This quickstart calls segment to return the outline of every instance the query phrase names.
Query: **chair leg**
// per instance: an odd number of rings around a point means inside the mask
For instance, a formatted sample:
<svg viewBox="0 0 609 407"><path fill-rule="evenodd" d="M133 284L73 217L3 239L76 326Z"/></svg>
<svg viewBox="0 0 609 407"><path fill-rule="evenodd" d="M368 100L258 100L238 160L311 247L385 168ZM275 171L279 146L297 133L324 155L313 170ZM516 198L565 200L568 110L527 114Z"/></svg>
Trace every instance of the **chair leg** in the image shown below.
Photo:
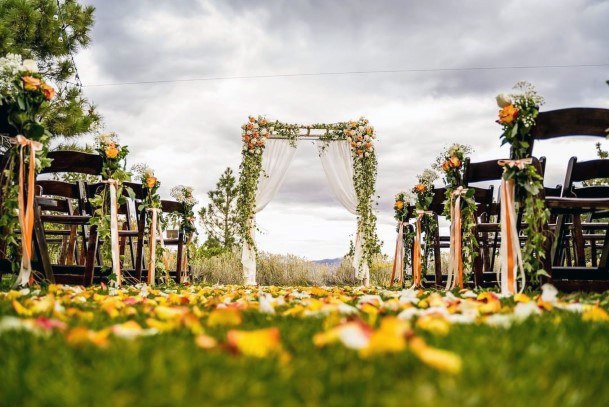
<svg viewBox="0 0 609 407"><path fill-rule="evenodd" d="M93 281L96 257L98 242L97 230L96 226L89 227L89 235L87 247L87 252L85 262L85 271L83 284L86 286L92 285Z"/></svg>
<svg viewBox="0 0 609 407"><path fill-rule="evenodd" d="M436 227L434 232L434 236L432 240L433 244L434 260L435 278L435 282L438 287L442 287L442 273L441 254L440 245L439 224L437 215L434 215Z"/></svg>
<svg viewBox="0 0 609 407"><path fill-rule="evenodd" d="M54 284L55 280L51 262L49 257L48 248L43 226L41 220L41 212L39 206L35 204L34 217L34 249L43 269L46 279L49 283Z"/></svg>
<svg viewBox="0 0 609 407"><path fill-rule="evenodd" d="M581 223L581 217L578 213L573 216L573 231L572 233L574 245L576 265L580 267L585 267L586 265L584 242Z"/></svg>

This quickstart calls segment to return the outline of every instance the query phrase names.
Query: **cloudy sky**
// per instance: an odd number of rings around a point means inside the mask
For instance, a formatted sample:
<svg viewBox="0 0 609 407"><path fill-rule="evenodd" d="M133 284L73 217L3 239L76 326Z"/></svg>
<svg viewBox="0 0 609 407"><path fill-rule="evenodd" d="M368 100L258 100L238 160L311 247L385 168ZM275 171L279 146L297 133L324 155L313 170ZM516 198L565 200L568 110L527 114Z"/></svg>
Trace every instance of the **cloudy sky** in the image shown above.
<svg viewBox="0 0 609 407"><path fill-rule="evenodd" d="M202 202L227 165L237 170L240 162L240 125L253 113L292 123L337 122L366 116L377 129L379 234L385 242L383 252L391 253L394 240L393 195L411 188L418 173L427 168L444 146L457 141L474 146L474 161L506 156L507 151L499 146L500 127L494 122L497 109L494 100L496 93L508 91L519 80L531 81L546 100L545 110L574 106L609 107L609 67L587 67L483 70L471 68L609 64L609 2L600 0L408 1L303 1L86 0L97 8L91 46L77 55L76 59L87 96L94 101L105 118L106 130L117 131L132 152L129 163L146 162L155 169L167 197L172 184L191 184ZM257 237L261 249L278 253L288 252L314 259L343 256L354 231L356 221L332 197L312 142L302 142L279 194L257 218L264 233ZM548 156L547 186L561 183L568 157L594 158L594 138L537 144L535 154ZM328 75L194 81L184 79L397 70L413 70L417 72ZM166 80L161 83L123 84Z"/></svg>

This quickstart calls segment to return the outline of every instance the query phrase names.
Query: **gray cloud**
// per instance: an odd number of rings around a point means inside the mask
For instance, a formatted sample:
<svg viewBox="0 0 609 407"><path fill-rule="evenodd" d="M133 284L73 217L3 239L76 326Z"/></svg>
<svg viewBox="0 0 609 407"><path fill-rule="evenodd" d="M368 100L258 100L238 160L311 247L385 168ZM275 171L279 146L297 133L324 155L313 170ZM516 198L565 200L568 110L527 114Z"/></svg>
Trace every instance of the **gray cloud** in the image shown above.
<svg viewBox="0 0 609 407"><path fill-rule="evenodd" d="M196 78L202 77L424 68L451 68L608 63L609 2L581 0L567 1L449 1L411 2L379 1L179 1L90 0L97 7L92 46L76 57L85 84ZM278 78L192 82L85 88L87 95L97 103L109 130L117 130L132 150L131 163L145 161L155 168L166 193L176 183L193 184L201 201L225 167L239 168L241 143L238 129L249 114L264 114L283 121L306 123L343 121L365 115L377 127L379 168L379 229L388 254L394 237L392 214L393 194L410 188L418 174L430 164L445 145L457 141L475 146L474 159L488 159L508 154L499 145L494 96L523 79L531 81L547 99L546 109L574 106L609 106L608 68L592 68L456 71ZM315 258L343 255L354 228L353 218L332 199L316 151L308 144L301 145L287 179L275 200L258 217L265 234L259 237L263 250L286 251ZM548 155L547 185L560 184L568 156L576 154L587 159L594 156L594 139L537 145L535 153Z"/></svg>

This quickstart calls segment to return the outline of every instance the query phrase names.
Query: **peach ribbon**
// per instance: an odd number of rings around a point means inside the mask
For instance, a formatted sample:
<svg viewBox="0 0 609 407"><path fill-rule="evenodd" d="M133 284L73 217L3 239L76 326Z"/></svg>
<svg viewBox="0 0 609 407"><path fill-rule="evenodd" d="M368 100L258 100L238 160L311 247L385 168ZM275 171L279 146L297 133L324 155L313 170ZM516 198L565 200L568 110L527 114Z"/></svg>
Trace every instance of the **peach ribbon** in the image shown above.
<svg viewBox="0 0 609 407"><path fill-rule="evenodd" d="M152 213L150 230L149 245L149 251L148 274L148 284L154 287L156 280L156 239L158 214L162 210L158 208L148 208L147 210Z"/></svg>
<svg viewBox="0 0 609 407"><path fill-rule="evenodd" d="M413 287L420 287L422 278L421 243L421 231L422 227L421 223L423 216L428 215L433 215L433 212L431 211L416 210L417 217L416 222L416 234L413 247L413 257L412 261L413 273Z"/></svg>
<svg viewBox="0 0 609 407"><path fill-rule="evenodd" d="M390 282L390 287L394 286L393 285L396 274L399 270L400 273L399 278L400 285L403 280L403 275L404 267L403 263L404 255L404 228L405 222L400 221L398 224L398 232L396 240L396 246L395 250L393 267Z"/></svg>
<svg viewBox="0 0 609 407"><path fill-rule="evenodd" d="M515 183L514 179L506 180L502 179L500 190L501 197L500 212L501 219L500 224L501 238L500 253L501 257L500 268L498 279L500 281L501 293L505 295L512 295L524 289L525 283L525 277L519 238L516 222L515 197ZM531 158L519 160L502 160L498 161L499 165L505 167L517 167L521 169L532 163ZM522 283L519 291L517 281L519 273Z"/></svg>
<svg viewBox="0 0 609 407"><path fill-rule="evenodd" d="M36 151L42 150L43 145L39 142L28 139L21 135L15 137L15 143L19 145L20 152L19 165L18 213L21 229L22 251L22 255L20 271L16 283L17 286L30 284L33 279L31 266L32 252L32 241L34 221L34 204L35 182L35 157ZM30 152L29 157L29 164L27 186L27 201L25 201L25 173L24 150L29 147Z"/></svg>
<svg viewBox="0 0 609 407"><path fill-rule="evenodd" d="M456 287L463 288L463 271L462 248L462 233L461 196L468 190L460 186L453 191L450 202L450 214L451 218L450 233L450 256L446 289L450 290Z"/></svg>
<svg viewBox="0 0 609 407"><path fill-rule="evenodd" d="M118 214L117 189L119 185L118 181L113 179L109 179L103 182L109 185L110 197L111 237L111 248L112 268L116 278L116 282L119 287L122 283L122 275L120 263L119 237L118 230Z"/></svg>
<svg viewBox="0 0 609 407"><path fill-rule="evenodd" d="M156 277L156 242L159 241L159 244L163 250L162 260L166 270L168 270L168 259L164 249L164 242L163 233L160 222L158 220L158 214L163 211L159 208L147 208L152 214L149 242L149 268L148 281L149 285L155 285Z"/></svg>

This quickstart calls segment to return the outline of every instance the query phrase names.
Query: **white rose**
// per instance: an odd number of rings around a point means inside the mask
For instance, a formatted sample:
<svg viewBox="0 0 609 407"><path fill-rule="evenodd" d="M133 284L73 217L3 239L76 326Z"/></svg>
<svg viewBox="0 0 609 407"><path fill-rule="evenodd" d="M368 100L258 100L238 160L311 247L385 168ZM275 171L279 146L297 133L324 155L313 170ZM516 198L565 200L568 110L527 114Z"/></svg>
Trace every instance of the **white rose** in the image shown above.
<svg viewBox="0 0 609 407"><path fill-rule="evenodd" d="M258 129L259 127L258 123L253 123L253 127L254 129Z"/></svg>
<svg viewBox="0 0 609 407"><path fill-rule="evenodd" d="M498 95L497 94L496 99L498 106L502 108L512 104L512 100L509 95L502 93Z"/></svg>
<svg viewBox="0 0 609 407"><path fill-rule="evenodd" d="M22 65L22 69L33 73L37 73L38 71L38 67L35 61L31 59L27 59L23 61Z"/></svg>
<svg viewBox="0 0 609 407"><path fill-rule="evenodd" d="M364 135L364 140L367 141L371 140L370 139L370 138L367 134L365 137Z"/></svg>
<svg viewBox="0 0 609 407"><path fill-rule="evenodd" d="M350 142L352 142L352 138L351 137L347 137L347 141Z"/></svg>
<svg viewBox="0 0 609 407"><path fill-rule="evenodd" d="M262 152L263 151L259 148L256 149L256 154L261 154Z"/></svg>
<svg viewBox="0 0 609 407"><path fill-rule="evenodd" d="M243 151L247 151L248 149L247 145L244 145L243 147Z"/></svg>
<svg viewBox="0 0 609 407"><path fill-rule="evenodd" d="M266 135L268 132L269 131L265 128L264 127L261 131L262 136L263 135Z"/></svg>
<svg viewBox="0 0 609 407"><path fill-rule="evenodd" d="M146 169L144 171L144 176L147 177L154 177L154 172L152 168L146 167Z"/></svg>

